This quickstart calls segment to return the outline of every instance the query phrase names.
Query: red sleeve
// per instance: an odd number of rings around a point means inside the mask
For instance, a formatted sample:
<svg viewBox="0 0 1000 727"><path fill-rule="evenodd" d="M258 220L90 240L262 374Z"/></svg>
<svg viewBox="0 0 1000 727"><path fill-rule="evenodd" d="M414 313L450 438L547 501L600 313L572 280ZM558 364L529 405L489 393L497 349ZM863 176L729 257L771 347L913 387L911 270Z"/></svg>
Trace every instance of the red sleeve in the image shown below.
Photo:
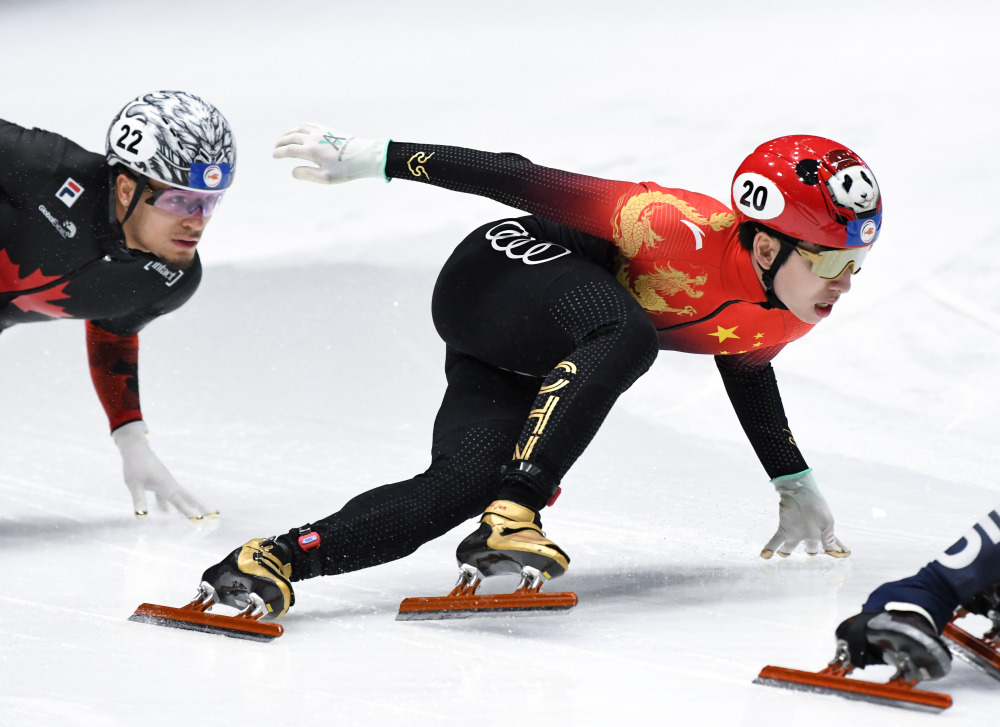
<svg viewBox="0 0 1000 727"><path fill-rule="evenodd" d="M91 376L95 389L109 420L111 431L129 422L142 419L140 408L138 384L138 335L123 336L107 331L88 320L86 324L87 348Z"/></svg>

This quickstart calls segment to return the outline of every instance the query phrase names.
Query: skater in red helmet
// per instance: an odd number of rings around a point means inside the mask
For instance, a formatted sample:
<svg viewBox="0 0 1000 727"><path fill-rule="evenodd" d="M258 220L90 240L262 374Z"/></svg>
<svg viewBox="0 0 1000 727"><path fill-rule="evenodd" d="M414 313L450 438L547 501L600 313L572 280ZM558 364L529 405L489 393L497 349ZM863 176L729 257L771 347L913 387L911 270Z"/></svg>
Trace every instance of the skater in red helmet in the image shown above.
<svg viewBox="0 0 1000 727"><path fill-rule="evenodd" d="M243 606L255 592L275 617L293 604L292 581L342 573L400 558L479 513L479 523L457 548L460 566L485 576L508 571L550 579L566 572L570 557L541 531L540 511L555 500L573 463L590 443L616 399L650 367L660 349L713 356L739 421L779 496L779 526L760 554L787 556L798 547L842 559L851 554L834 533L834 519L787 422L770 360L833 313L881 232L881 192L869 167L845 145L817 136L785 136L760 145L739 165L732 184L732 207L705 195L649 182L612 181L539 166L518 155L444 146L365 139L308 123L280 138L274 156L309 162L292 170L297 179L335 184L365 177L408 180L488 197L529 214L489 221L462 240L440 273L433 295L433 319L444 344L448 386L435 423L430 468L415 477L359 494L336 513L273 538L252 540L206 571L203 579L227 604ZM676 442L664 441L663 458L682 456Z"/></svg>

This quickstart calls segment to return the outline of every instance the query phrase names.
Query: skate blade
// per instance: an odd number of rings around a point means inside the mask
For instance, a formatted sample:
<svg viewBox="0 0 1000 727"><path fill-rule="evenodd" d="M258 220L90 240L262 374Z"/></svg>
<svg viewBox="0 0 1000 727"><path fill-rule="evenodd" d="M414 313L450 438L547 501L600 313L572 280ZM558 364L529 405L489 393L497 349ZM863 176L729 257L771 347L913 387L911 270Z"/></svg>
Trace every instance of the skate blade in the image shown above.
<svg viewBox="0 0 1000 727"><path fill-rule="evenodd" d="M577 594L571 592L549 593L541 593L537 592L487 595L469 595L407 598L401 602L396 621L454 619L481 616L495 616L509 614L536 614L569 610L578 604Z"/></svg>
<svg viewBox="0 0 1000 727"><path fill-rule="evenodd" d="M178 608L146 603L140 605L128 620L136 622L222 635L231 637L264 642L270 641L282 635L283 627L279 624L259 621L251 616L230 616L215 614L200 610L203 604L195 601L182 608Z"/></svg>
<svg viewBox="0 0 1000 727"><path fill-rule="evenodd" d="M899 677L887 683L870 682L858 679L850 679L829 667L819 672L802 671L767 665L753 682L757 684L822 694L830 694L849 699L936 713L948 708L953 704L950 695L914 689L911 683Z"/></svg>
<svg viewBox="0 0 1000 727"><path fill-rule="evenodd" d="M953 654L980 671L995 679L1000 680L1000 656L995 645L986 640L974 636L952 622L945 626L942 635L949 641L948 645Z"/></svg>

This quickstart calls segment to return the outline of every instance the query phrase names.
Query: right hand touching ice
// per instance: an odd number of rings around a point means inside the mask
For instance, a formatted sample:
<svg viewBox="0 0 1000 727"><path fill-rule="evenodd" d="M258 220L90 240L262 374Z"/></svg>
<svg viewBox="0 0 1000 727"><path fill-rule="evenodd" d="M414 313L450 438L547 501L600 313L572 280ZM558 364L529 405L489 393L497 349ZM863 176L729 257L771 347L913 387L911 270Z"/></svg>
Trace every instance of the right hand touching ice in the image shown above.
<svg viewBox="0 0 1000 727"><path fill-rule="evenodd" d="M142 519L148 515L147 491L155 494L158 507L162 511L168 510L168 502L193 521L199 521L206 517L218 517L218 510L207 506L180 485L152 451L146 437L146 425L141 419L118 427L111 435L121 454L125 484L131 493L136 517Z"/></svg>
<svg viewBox="0 0 1000 727"><path fill-rule="evenodd" d="M333 184L366 177L379 177L386 179L384 172L389 139L371 140L354 136L314 123L305 123L288 132L277 141L273 154L274 158L297 158L317 165L295 167L292 171L294 178L318 183Z"/></svg>
<svg viewBox="0 0 1000 727"><path fill-rule="evenodd" d="M780 496L779 507L779 527L775 534L762 550L760 556L765 559L771 558L775 552L782 557L790 555L800 543L804 543L807 554L814 555L822 551L835 558L847 558L851 552L839 541L834 532L834 518L809 469L802 473L776 478L771 481Z"/></svg>

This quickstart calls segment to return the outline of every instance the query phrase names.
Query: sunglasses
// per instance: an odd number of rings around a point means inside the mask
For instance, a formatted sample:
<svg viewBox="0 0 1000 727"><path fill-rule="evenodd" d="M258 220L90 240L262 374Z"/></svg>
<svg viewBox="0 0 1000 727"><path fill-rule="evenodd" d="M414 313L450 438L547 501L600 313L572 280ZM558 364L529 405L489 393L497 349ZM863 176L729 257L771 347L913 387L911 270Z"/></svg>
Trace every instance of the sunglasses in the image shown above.
<svg viewBox="0 0 1000 727"><path fill-rule="evenodd" d="M151 192L151 196L145 200L146 204L153 206L175 216L184 217L191 217L200 216L206 218L210 217L221 201L224 191L212 192L203 192L171 188L157 189L147 184L145 188Z"/></svg>
<svg viewBox="0 0 1000 727"><path fill-rule="evenodd" d="M820 252L814 252L803 249L798 244L785 240L779 240L783 244L790 244L799 255L811 263L811 272L820 278L830 280L838 278L849 266L853 275L858 273L871 245L853 248L824 250Z"/></svg>

